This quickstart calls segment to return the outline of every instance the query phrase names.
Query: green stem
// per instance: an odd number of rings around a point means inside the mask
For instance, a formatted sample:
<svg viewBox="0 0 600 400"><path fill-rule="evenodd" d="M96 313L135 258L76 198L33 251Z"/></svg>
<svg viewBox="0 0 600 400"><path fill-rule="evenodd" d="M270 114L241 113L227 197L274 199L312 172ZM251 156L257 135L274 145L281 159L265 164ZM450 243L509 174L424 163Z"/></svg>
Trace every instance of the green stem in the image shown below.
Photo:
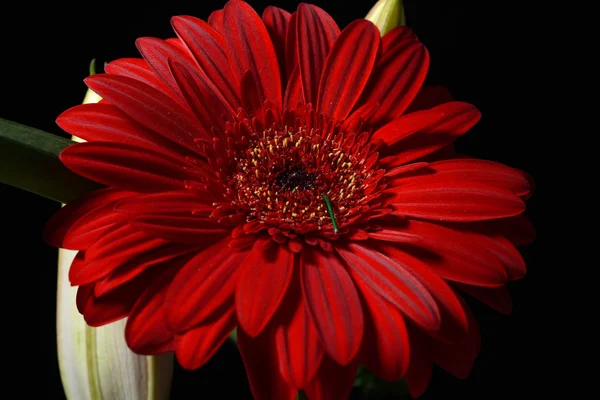
<svg viewBox="0 0 600 400"><path fill-rule="evenodd" d="M338 234L338 226L334 215L333 208L331 202L328 197L324 194L322 196L325 201L328 212L332 222L334 233Z"/></svg>

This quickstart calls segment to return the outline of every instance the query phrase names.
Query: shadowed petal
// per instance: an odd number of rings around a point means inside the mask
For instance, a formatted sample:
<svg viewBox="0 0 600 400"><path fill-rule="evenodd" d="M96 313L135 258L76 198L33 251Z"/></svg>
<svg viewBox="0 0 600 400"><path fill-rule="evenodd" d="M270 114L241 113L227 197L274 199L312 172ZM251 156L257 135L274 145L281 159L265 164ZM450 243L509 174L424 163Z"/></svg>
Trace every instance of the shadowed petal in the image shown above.
<svg viewBox="0 0 600 400"><path fill-rule="evenodd" d="M218 315L187 331L176 335L175 340L175 353L178 361L182 367L191 370L199 368L205 364L215 353L230 335L236 324L235 309L230 305L228 309L218 313Z"/></svg>
<svg viewBox="0 0 600 400"><path fill-rule="evenodd" d="M285 294L291 279L294 268L294 253L284 246L280 246L267 239L270 243L254 249L250 255L245 261L240 273L236 290L235 301L237 314L240 327L251 337L257 336L267 324L277 309Z"/></svg>
<svg viewBox="0 0 600 400"><path fill-rule="evenodd" d="M349 365L341 366L328 357L324 357L320 368L316 376L305 390L307 395L310 400L333 400L346 399L350 394L356 374L358 366L357 362L353 362Z"/></svg>
<svg viewBox="0 0 600 400"><path fill-rule="evenodd" d="M345 365L349 364L359 350L363 334L363 316L362 309L358 295L353 283L345 268L335 254L313 250L302 254L301 279L303 294L309 313L318 333L325 351L340 364Z"/></svg>
<svg viewBox="0 0 600 400"><path fill-rule="evenodd" d="M379 51L380 35L374 24L365 20L357 20L344 29L336 41L325 62L320 80L316 106L316 111L336 120L344 120L348 115L361 95L362 91L368 80L375 63ZM305 89L305 98L308 102Z"/></svg>
<svg viewBox="0 0 600 400"><path fill-rule="evenodd" d="M277 63L277 57L271 40L263 22L256 12L246 3L242 1L229 1L224 8L224 17L223 34L227 46L229 58L234 72L240 81L245 71L250 70L257 84L261 102L268 99L280 109L282 100L281 81L273 77L279 77L279 67Z"/></svg>
<svg viewBox="0 0 600 400"><path fill-rule="evenodd" d="M360 286L365 285L399 309L406 316L427 330L434 331L440 328L440 317L437 305L429 292L414 275L411 271L405 268L400 264L383 254L361 245L352 244L345 248L336 249L349 267L354 281Z"/></svg>

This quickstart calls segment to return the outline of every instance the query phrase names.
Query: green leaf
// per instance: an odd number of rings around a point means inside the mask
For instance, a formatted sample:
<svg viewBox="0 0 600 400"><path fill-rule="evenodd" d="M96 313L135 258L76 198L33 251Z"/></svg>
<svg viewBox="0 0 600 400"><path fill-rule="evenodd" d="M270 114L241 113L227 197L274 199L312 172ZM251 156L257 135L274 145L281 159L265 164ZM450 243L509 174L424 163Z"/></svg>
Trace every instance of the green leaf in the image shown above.
<svg viewBox="0 0 600 400"><path fill-rule="evenodd" d="M19 188L58 202L67 203L95 190L102 188L102 185L82 177L67 169L58 158L61 151L75 142L70 140L30 127L0 118L0 182Z"/></svg>

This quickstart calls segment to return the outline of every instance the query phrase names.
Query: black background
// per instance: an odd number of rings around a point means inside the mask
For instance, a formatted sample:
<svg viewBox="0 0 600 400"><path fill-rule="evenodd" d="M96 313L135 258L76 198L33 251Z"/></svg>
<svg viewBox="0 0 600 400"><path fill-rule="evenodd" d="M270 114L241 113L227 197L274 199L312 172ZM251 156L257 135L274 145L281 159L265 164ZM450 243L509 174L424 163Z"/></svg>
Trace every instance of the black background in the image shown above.
<svg viewBox="0 0 600 400"><path fill-rule="evenodd" d="M546 176L539 145L545 135L538 127L538 114L534 106L539 96L531 78L538 72L534 18L514 2L505 2L499 8L497 2L456 0L448 1L406 0L407 21L431 52L431 65L427 83L447 86L456 99L473 103L482 111L483 120L458 143L459 150L469 154L501 162L527 171L537 180L538 190L529 202L528 214L538 229L538 241L522 250L529 269L525 280L508 284L515 303L512 317L506 317L470 300L481 327L484 346L470 377L459 381L438 368L423 399L454 399L539 398L545 388L553 387L552 376L543 373L548 367L547 336L554 326L542 313L547 309L550 294L546 290L548 272L542 259L546 236L542 217ZM77 6L38 5L34 7L29 2L13 3L10 10L3 10L2 101L1 117L63 135L54 122L62 111L81 102L86 89L82 81L87 76L90 59L95 58L102 62L124 57L138 57L134 42L139 36L173 37L168 19L173 15L187 14L206 19L212 10L223 6L224 1L169 1L160 5L121 3L81 3ZM5 303L3 327L9 338L6 347L13 367L9 376L20 382L18 398L64 398L57 366L55 335L56 250L41 241L42 227L59 205L11 187L0 185L3 221L2 262L4 294L10 295ZM187 372L176 367L171 399L247 398L238 392L249 394L242 364L233 346L226 345L206 366L197 371ZM372 4L370 0L352 3L314 0L316 4L328 11L341 27L366 14ZM291 11L298 3L291 1L249 1L260 13L267 4L278 5Z"/></svg>

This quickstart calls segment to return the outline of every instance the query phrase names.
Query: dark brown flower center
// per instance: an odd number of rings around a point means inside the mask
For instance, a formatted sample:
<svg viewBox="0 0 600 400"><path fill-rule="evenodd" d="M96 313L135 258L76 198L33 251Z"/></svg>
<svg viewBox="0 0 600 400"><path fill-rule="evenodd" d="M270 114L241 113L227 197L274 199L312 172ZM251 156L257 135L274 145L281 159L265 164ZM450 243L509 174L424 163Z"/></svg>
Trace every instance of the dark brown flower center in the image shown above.
<svg viewBox="0 0 600 400"><path fill-rule="evenodd" d="M315 174L311 173L307 173L303 166L296 166L282 171L276 178L275 183L284 190L293 191L315 189L316 187L316 183Z"/></svg>

